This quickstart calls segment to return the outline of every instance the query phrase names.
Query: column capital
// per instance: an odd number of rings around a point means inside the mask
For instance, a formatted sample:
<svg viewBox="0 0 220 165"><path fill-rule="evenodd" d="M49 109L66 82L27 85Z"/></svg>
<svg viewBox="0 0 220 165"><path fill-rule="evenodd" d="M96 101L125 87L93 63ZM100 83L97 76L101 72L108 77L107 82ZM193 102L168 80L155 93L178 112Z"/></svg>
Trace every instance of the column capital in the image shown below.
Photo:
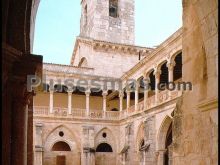
<svg viewBox="0 0 220 165"><path fill-rule="evenodd" d="M149 74L148 72L143 74L143 79L149 79L150 81Z"/></svg>
<svg viewBox="0 0 220 165"><path fill-rule="evenodd" d="M86 96L89 96L91 92L89 88L88 90L85 91Z"/></svg>
<svg viewBox="0 0 220 165"><path fill-rule="evenodd" d="M167 63L168 70L173 70L176 64L175 62L171 62Z"/></svg>
<svg viewBox="0 0 220 165"><path fill-rule="evenodd" d="M145 76L143 80L144 80L145 83L150 83L150 79L149 76Z"/></svg>
<svg viewBox="0 0 220 165"><path fill-rule="evenodd" d="M137 80L135 84L135 91L139 91L140 83L140 79L139 81Z"/></svg>
<svg viewBox="0 0 220 165"><path fill-rule="evenodd" d="M104 90L102 93L102 96L107 96L108 94L108 90Z"/></svg>
<svg viewBox="0 0 220 165"><path fill-rule="evenodd" d="M127 96L129 94L130 96L131 91L132 90L128 89L126 91Z"/></svg>
<svg viewBox="0 0 220 165"><path fill-rule="evenodd" d="M67 90L68 95L72 94L73 92L73 90Z"/></svg>
<svg viewBox="0 0 220 165"><path fill-rule="evenodd" d="M159 78L162 72L161 73L161 69L156 69L153 74L155 75L155 78Z"/></svg>
<svg viewBox="0 0 220 165"><path fill-rule="evenodd" d="M122 98L124 97L124 91L119 91L119 97Z"/></svg>
<svg viewBox="0 0 220 165"><path fill-rule="evenodd" d="M49 92L52 93L54 92L54 88L49 88Z"/></svg>

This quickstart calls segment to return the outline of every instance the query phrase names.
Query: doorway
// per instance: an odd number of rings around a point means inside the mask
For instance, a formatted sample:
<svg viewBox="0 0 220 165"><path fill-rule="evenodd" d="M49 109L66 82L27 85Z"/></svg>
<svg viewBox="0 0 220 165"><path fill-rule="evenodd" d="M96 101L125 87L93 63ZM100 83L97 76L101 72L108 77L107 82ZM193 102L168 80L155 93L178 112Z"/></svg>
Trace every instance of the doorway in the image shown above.
<svg viewBox="0 0 220 165"><path fill-rule="evenodd" d="M56 165L66 165L66 157L64 156L57 156L56 159Z"/></svg>

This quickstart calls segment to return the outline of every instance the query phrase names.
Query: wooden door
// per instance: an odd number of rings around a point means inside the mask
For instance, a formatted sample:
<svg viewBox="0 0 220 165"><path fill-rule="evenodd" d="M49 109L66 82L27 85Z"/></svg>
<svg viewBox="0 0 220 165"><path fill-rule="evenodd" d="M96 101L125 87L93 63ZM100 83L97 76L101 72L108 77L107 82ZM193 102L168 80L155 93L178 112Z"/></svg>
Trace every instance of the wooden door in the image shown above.
<svg viewBox="0 0 220 165"><path fill-rule="evenodd" d="M64 156L57 156L56 159L56 165L66 165L66 157Z"/></svg>

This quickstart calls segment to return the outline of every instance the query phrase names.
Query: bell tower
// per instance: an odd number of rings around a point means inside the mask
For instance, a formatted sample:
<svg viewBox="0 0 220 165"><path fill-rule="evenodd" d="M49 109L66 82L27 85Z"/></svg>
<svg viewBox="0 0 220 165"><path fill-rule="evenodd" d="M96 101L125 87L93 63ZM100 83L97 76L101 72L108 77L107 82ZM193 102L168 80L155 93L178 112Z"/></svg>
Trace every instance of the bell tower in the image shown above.
<svg viewBox="0 0 220 165"><path fill-rule="evenodd" d="M135 25L134 14L135 4L134 0L81 0L81 10L80 33L80 37L90 38L92 39L110 42L122 44L126 44L133 45L135 41L135 37L134 32Z"/></svg>

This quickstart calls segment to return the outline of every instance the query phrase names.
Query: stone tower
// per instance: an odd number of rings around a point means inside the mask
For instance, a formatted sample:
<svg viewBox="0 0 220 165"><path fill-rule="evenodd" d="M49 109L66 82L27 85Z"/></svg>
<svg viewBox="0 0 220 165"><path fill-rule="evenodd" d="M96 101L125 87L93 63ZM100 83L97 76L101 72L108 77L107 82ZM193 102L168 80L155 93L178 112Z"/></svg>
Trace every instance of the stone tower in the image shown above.
<svg viewBox="0 0 220 165"><path fill-rule="evenodd" d="M99 40L116 43L133 45L135 41L134 29L135 27L134 14L135 4L134 0L82 0L81 2L82 10L81 14L80 37L84 37Z"/></svg>

